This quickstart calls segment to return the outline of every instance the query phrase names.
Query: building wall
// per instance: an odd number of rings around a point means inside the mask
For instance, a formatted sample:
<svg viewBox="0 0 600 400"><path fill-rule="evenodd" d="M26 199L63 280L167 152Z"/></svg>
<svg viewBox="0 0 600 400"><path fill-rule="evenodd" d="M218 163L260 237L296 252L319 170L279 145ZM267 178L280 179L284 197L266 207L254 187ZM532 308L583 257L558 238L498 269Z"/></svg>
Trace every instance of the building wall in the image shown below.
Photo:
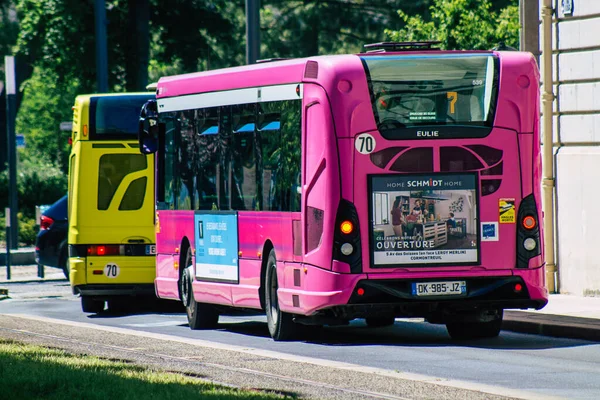
<svg viewBox="0 0 600 400"><path fill-rule="evenodd" d="M553 26L553 40L554 92L557 97L554 103L554 140L556 183L556 239L559 293L588 296L600 296L600 205L600 0L573 0L573 15L564 14L561 0L554 0L555 14Z"/></svg>

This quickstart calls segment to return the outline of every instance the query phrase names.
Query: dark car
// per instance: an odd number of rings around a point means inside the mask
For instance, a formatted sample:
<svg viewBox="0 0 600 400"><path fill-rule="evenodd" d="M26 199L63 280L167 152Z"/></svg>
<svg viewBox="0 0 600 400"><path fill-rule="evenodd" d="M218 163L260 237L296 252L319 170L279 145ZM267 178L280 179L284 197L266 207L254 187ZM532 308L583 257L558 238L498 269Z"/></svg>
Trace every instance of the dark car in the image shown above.
<svg viewBox="0 0 600 400"><path fill-rule="evenodd" d="M50 206L47 210L43 212L40 218L40 230L36 239L35 257L37 263L46 266L61 268L68 280L69 276L67 236L68 234L68 221L67 217L68 209L67 194Z"/></svg>

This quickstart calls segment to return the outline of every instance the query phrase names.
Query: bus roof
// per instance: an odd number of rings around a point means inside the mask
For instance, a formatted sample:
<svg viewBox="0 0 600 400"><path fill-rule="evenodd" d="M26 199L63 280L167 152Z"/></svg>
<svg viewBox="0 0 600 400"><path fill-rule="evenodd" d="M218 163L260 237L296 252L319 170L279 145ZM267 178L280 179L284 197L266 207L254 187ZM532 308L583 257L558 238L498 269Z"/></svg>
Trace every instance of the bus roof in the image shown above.
<svg viewBox="0 0 600 400"><path fill-rule="evenodd" d="M463 50L443 51L420 51L389 51L381 52L377 51L355 54L317 56L304 58L281 60L263 63L170 76L160 78L157 85L157 98L177 97L192 94L236 89L248 87L255 87L317 81L337 76L341 73L346 72L354 66L359 65L360 57L383 57L392 56L413 57L417 56L428 57L437 57L447 55L493 54L505 58L532 57L530 53L510 51L483 51L479 50L467 51ZM318 73L311 74L307 66L311 63Z"/></svg>

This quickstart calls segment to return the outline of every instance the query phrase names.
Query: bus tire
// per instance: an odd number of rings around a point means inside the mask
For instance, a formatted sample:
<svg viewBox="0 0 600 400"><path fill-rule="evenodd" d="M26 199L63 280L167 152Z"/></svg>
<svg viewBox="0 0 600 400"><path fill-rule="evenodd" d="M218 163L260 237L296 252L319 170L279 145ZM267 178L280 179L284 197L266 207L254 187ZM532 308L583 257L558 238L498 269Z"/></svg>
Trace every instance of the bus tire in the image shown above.
<svg viewBox="0 0 600 400"><path fill-rule="evenodd" d="M101 313L104 309L104 301L95 298L90 296L81 296L81 303L82 311L86 313Z"/></svg>
<svg viewBox="0 0 600 400"><path fill-rule="evenodd" d="M277 292L278 287L275 252L273 248L269 254L267 261L265 283L265 304L268 329L271 337L276 341L284 341L293 339L296 328L292 314L287 313L280 310L278 301Z"/></svg>
<svg viewBox="0 0 600 400"><path fill-rule="evenodd" d="M452 339L457 340L466 340L490 338L497 337L501 330L503 315L503 310L500 310L497 318L490 321L483 322L479 321L473 322L451 322L446 324L447 331Z"/></svg>
<svg viewBox="0 0 600 400"><path fill-rule="evenodd" d="M182 280L185 286L183 291L182 296L186 311L189 326L192 330L215 329L218 325L219 315L217 311L212 305L196 302L194 297L192 285L193 279L192 251L189 247L186 259L186 267L183 273Z"/></svg>
<svg viewBox="0 0 600 400"><path fill-rule="evenodd" d="M385 327L393 325L395 322L395 318L394 316L390 316L388 317L371 317L365 318L365 321L368 327L373 328Z"/></svg>

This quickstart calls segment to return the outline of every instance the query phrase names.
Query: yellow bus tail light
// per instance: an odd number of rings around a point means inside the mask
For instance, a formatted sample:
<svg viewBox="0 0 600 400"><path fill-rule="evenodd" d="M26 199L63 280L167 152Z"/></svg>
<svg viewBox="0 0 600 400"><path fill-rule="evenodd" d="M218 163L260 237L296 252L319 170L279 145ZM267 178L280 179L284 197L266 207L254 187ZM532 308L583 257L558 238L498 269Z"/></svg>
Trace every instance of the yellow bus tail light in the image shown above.
<svg viewBox="0 0 600 400"><path fill-rule="evenodd" d="M119 245L92 245L88 247L88 256L100 256L119 255L121 254Z"/></svg>

